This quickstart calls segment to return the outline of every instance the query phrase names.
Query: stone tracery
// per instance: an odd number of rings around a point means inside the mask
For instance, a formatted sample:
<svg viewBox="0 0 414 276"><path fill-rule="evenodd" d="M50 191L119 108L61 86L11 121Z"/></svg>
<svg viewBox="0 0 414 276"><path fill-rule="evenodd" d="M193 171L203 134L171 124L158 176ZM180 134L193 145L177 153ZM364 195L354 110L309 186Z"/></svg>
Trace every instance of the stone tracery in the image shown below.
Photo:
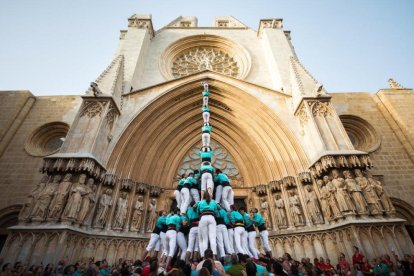
<svg viewBox="0 0 414 276"><path fill-rule="evenodd" d="M223 50L211 47L196 47L188 50L181 54L173 61L171 70L174 77L177 78L185 76L205 70L209 70L213 71L234 77L239 77L239 67L237 61L230 54L223 51Z"/></svg>

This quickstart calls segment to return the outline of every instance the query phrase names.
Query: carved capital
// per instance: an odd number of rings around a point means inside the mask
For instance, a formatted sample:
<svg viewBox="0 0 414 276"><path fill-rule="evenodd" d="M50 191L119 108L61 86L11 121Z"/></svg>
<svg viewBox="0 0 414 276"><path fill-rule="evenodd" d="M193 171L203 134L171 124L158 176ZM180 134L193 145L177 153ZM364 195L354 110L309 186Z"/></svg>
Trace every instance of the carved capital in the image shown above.
<svg viewBox="0 0 414 276"><path fill-rule="evenodd" d="M96 179L103 179L106 173L106 169L100 165L97 161L92 158L83 158L49 157L44 159L43 163L40 169L40 172L50 174L60 172L76 172L85 173L90 176Z"/></svg>
<svg viewBox="0 0 414 276"><path fill-rule="evenodd" d="M150 196L153 197L159 197L162 192L162 188L158 187L160 186L155 186L151 185L150 188Z"/></svg>
<svg viewBox="0 0 414 276"><path fill-rule="evenodd" d="M154 31L151 18L147 16L143 16L143 17L135 15L129 18L128 19L128 27L132 28L143 29L147 29L152 37L154 37Z"/></svg>
<svg viewBox="0 0 414 276"><path fill-rule="evenodd" d="M339 155L335 156L329 155L322 157L310 167L310 171L314 177L319 177L323 174L330 171L330 169L337 168L345 168L350 169L359 168L364 169L372 167L372 163L370 159L369 155L365 154L357 155Z"/></svg>
<svg viewBox="0 0 414 276"><path fill-rule="evenodd" d="M309 101L308 104L314 117L323 117L332 116L333 112L333 108L330 102L313 101Z"/></svg>
<svg viewBox="0 0 414 276"><path fill-rule="evenodd" d="M116 183L118 178L117 175L108 173L106 175L105 173L103 184L107 186L111 186L114 187Z"/></svg>
<svg viewBox="0 0 414 276"><path fill-rule="evenodd" d="M281 180L274 180L269 183L270 188L273 193L280 192L283 184L283 181Z"/></svg>
<svg viewBox="0 0 414 276"><path fill-rule="evenodd" d="M296 182L294 177L292 176L287 176L282 179L284 187L287 189L293 188L296 187Z"/></svg>
<svg viewBox="0 0 414 276"><path fill-rule="evenodd" d="M266 186L268 185L262 184L258 184L260 185L256 185L254 188L254 192L255 191L257 195L262 196L267 194L267 191Z"/></svg>
<svg viewBox="0 0 414 276"><path fill-rule="evenodd" d="M309 172L302 172L298 174L299 178L299 179L301 183L306 185L307 184L313 183L312 182L311 173Z"/></svg>
<svg viewBox="0 0 414 276"><path fill-rule="evenodd" d="M88 116L86 117L92 118L96 116L101 116L101 114L104 108L107 103L106 102L94 101L84 101L84 103L81 109L80 116L81 117Z"/></svg>
<svg viewBox="0 0 414 276"><path fill-rule="evenodd" d="M123 179L119 180L121 181L121 189L129 191L129 189L130 191L133 185L133 180L128 178L129 179Z"/></svg>

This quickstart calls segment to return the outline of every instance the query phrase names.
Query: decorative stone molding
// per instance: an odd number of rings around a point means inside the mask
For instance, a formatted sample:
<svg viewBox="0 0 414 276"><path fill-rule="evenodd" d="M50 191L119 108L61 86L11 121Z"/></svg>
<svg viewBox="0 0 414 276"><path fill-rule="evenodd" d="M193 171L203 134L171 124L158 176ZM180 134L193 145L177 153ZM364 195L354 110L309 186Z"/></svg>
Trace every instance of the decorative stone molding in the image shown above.
<svg viewBox="0 0 414 276"><path fill-rule="evenodd" d="M159 197L163 191L164 190L160 187L151 185L150 187L150 191L149 193L151 197Z"/></svg>
<svg viewBox="0 0 414 276"><path fill-rule="evenodd" d="M283 184L286 188L287 189L295 188L296 186L296 182L294 177L292 176L287 176L282 179L283 183Z"/></svg>
<svg viewBox="0 0 414 276"><path fill-rule="evenodd" d="M299 180L301 183L306 185L307 184L311 184L312 182L312 177L310 172L302 172L297 176L299 176Z"/></svg>
<svg viewBox="0 0 414 276"><path fill-rule="evenodd" d="M261 19L259 23L259 26L257 34L258 37L261 37L263 32L263 29L268 28L275 29L279 29L283 28L283 20L281 19Z"/></svg>
<svg viewBox="0 0 414 276"><path fill-rule="evenodd" d="M359 155L339 155L335 156L331 155L323 156L309 168L311 172L314 177L320 177L323 173L328 172L332 168L347 168L351 169L356 168L361 168L363 169L372 167L372 163L369 157L369 155L365 154Z"/></svg>
<svg viewBox="0 0 414 276"><path fill-rule="evenodd" d="M237 78L244 79L250 71L251 63L251 59L250 55L245 48L225 38L213 35L196 35L181 39L169 46L160 57L159 64L160 70L164 77L168 80L193 74L205 70L209 70L214 71Z"/></svg>
<svg viewBox="0 0 414 276"><path fill-rule="evenodd" d="M110 130L112 130L114 122L116 118L119 114L118 109L117 109L111 104L109 108L105 117L106 118L106 122Z"/></svg>
<svg viewBox="0 0 414 276"><path fill-rule="evenodd" d="M256 185L253 189L253 190L258 196L262 196L267 195L267 185L263 184L258 184L260 185Z"/></svg>
<svg viewBox="0 0 414 276"><path fill-rule="evenodd" d="M136 192L140 194L146 194L147 190L148 192L148 186L150 186L142 182L137 182L136 187Z"/></svg>
<svg viewBox="0 0 414 276"><path fill-rule="evenodd" d="M295 115L299 118L301 126L304 127L302 126L306 125L310 117L309 116L306 106L303 103Z"/></svg>
<svg viewBox="0 0 414 276"><path fill-rule="evenodd" d="M281 188L283 184L283 181L281 180L274 180L270 182L269 185L272 192L272 193L276 193L281 191Z"/></svg>
<svg viewBox="0 0 414 276"><path fill-rule="evenodd" d="M27 139L25 143L25 148L26 152L33 156L44 156L52 154L57 152L60 148L63 143L68 132L69 128L68 124L61 122L53 122L42 125L35 130L32 133Z"/></svg>
<svg viewBox="0 0 414 276"><path fill-rule="evenodd" d="M108 102L92 101L84 101L84 103L81 109L80 113L80 117L86 116L90 118L92 118L96 116L100 116L103 110L107 103Z"/></svg>
<svg viewBox="0 0 414 276"><path fill-rule="evenodd" d="M405 88L399 83L392 78L391 77L388 81L389 85L391 89L407 89Z"/></svg>
<svg viewBox="0 0 414 276"><path fill-rule="evenodd" d="M152 23L151 16L134 15L129 18L128 19L128 27L131 28L143 29L147 29L151 36L152 37L154 37L154 31Z"/></svg>
<svg viewBox="0 0 414 276"><path fill-rule="evenodd" d="M321 117L333 116L333 108L330 102L311 101L308 101L311 111L314 117L320 116Z"/></svg>
<svg viewBox="0 0 414 276"><path fill-rule="evenodd" d="M126 30L121 30L120 33L119 39L122 40L124 40L126 36L128 31Z"/></svg>
<svg viewBox="0 0 414 276"><path fill-rule="evenodd" d="M133 185L133 180L128 178L129 179L123 179L119 180L121 181L121 189L128 191L131 190L131 189Z"/></svg>
<svg viewBox="0 0 414 276"><path fill-rule="evenodd" d="M40 172L45 173L51 174L59 172L74 172L85 173L94 178L99 179L104 179L106 170L97 161L92 158L87 157L85 158L66 158L52 157L48 157L44 159L43 164L40 169Z"/></svg>
<svg viewBox="0 0 414 276"><path fill-rule="evenodd" d="M117 175L108 173L106 173L104 177L104 179L103 184L107 186L111 186L114 187L118 179Z"/></svg>

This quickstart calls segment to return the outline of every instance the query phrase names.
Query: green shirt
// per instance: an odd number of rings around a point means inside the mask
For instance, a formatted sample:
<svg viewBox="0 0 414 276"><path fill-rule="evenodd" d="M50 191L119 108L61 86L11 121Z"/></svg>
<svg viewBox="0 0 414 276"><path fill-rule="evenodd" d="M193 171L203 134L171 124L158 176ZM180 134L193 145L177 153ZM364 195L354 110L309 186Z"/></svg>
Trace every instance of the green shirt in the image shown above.
<svg viewBox="0 0 414 276"><path fill-rule="evenodd" d="M219 207L218 203L214 200L210 200L209 204L204 198L203 200L197 203L197 207L198 211L200 214L206 211L210 211L216 213L217 213Z"/></svg>
<svg viewBox="0 0 414 276"><path fill-rule="evenodd" d="M226 269L226 274L230 275L231 276L243 276L242 271L245 270L245 267L240 264L233 264L227 271Z"/></svg>
<svg viewBox="0 0 414 276"><path fill-rule="evenodd" d="M194 177L189 176L185 181L185 184L189 184L190 186L191 187L195 187L196 189L197 185L197 182Z"/></svg>
<svg viewBox="0 0 414 276"><path fill-rule="evenodd" d="M245 212L243 216L245 224L246 229L247 228L250 227L253 223L250 218L249 214L246 212Z"/></svg>
<svg viewBox="0 0 414 276"><path fill-rule="evenodd" d="M238 211L231 211L230 214L230 220L232 223L236 223L238 221L244 222L243 217Z"/></svg>
<svg viewBox="0 0 414 276"><path fill-rule="evenodd" d="M211 171L209 172L213 173L213 169L214 170L212 166L210 165L203 165L200 167L200 171L202 172L206 170Z"/></svg>
<svg viewBox="0 0 414 276"><path fill-rule="evenodd" d="M253 220L255 220L255 222L253 222L255 226L259 226L264 224L265 222L262 216L258 212L253 215Z"/></svg>
<svg viewBox="0 0 414 276"><path fill-rule="evenodd" d="M224 182L230 183L230 179L228 178L226 174L222 173L219 174L215 177L214 182L218 182L220 184L226 183Z"/></svg>
<svg viewBox="0 0 414 276"><path fill-rule="evenodd" d="M202 130L203 134L205 132L211 133L212 129L212 126L208 125L204 125L202 126Z"/></svg>
<svg viewBox="0 0 414 276"><path fill-rule="evenodd" d="M166 223L166 218L165 216L161 216L157 219L156 226L157 228L162 229L163 227Z"/></svg>
<svg viewBox="0 0 414 276"><path fill-rule="evenodd" d="M209 96L209 91L203 91L202 94L204 96Z"/></svg>
<svg viewBox="0 0 414 276"><path fill-rule="evenodd" d="M171 215L171 214L167 216L166 221L167 226L170 225L175 225L176 229L179 229L180 227L181 220L180 216L176 215L178 214Z"/></svg>
<svg viewBox="0 0 414 276"><path fill-rule="evenodd" d="M213 151L205 152L203 151L199 151L199 153L201 157L202 160L206 159L210 159L211 160L213 155Z"/></svg>
<svg viewBox="0 0 414 276"><path fill-rule="evenodd" d="M193 207L189 207L187 210L187 213L186 213L189 220L189 221L196 220L199 218L199 214L197 208L195 208L195 211Z"/></svg>
<svg viewBox="0 0 414 276"><path fill-rule="evenodd" d="M202 107L202 111L205 112L209 112L210 111L208 107Z"/></svg>

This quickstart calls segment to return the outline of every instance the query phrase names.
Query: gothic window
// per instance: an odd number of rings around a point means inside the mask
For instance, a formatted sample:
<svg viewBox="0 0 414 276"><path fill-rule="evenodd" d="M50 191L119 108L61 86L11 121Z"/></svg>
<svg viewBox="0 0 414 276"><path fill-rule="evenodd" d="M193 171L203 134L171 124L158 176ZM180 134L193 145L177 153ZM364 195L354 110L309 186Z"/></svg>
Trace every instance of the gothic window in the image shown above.
<svg viewBox="0 0 414 276"><path fill-rule="evenodd" d="M26 141L25 145L25 149L30 155L37 156L44 156L52 154L58 151L61 147L64 142L69 129L69 127L66 123L60 122L51 122L43 125L37 128L29 137Z"/></svg>
<svg viewBox="0 0 414 276"><path fill-rule="evenodd" d="M378 148L380 144L380 138L374 127L365 120L359 117L351 115L341 115L340 119L347 133L349 138L355 149L368 152L372 152Z"/></svg>
<svg viewBox="0 0 414 276"><path fill-rule="evenodd" d="M217 72L234 77L238 77L239 73L239 68L238 64L232 56L222 50L217 49L210 47L196 47L198 48L193 48L182 53L173 61L172 66L172 73L175 78L186 76L192 74L205 70L209 70Z"/></svg>

